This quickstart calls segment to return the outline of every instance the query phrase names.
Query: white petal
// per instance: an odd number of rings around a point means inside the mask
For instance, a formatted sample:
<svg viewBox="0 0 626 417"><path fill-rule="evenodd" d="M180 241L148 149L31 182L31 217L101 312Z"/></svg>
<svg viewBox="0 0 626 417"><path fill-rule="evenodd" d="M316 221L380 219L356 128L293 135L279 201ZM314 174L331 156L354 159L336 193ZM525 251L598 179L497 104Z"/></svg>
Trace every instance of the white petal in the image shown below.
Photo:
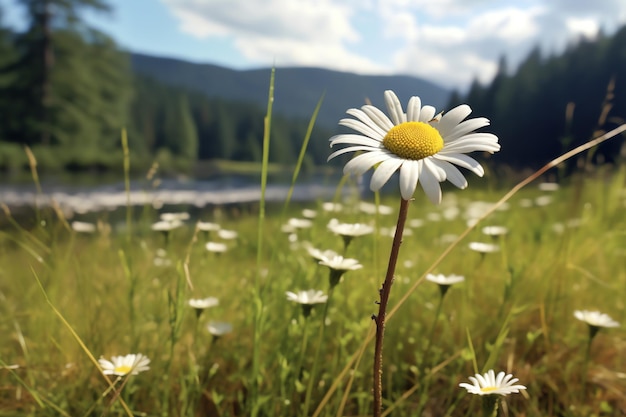
<svg viewBox="0 0 626 417"><path fill-rule="evenodd" d="M358 155L346 163L343 172L346 174L361 175L373 166L380 162L384 161L391 158L396 157L390 153L382 151L373 151Z"/></svg>
<svg viewBox="0 0 626 417"><path fill-rule="evenodd" d="M455 127L471 113L471 108L467 105L463 104L456 107L447 112L444 113L437 127L438 129L444 137L450 133Z"/></svg>
<svg viewBox="0 0 626 417"><path fill-rule="evenodd" d="M472 134L466 135L461 138L450 143L444 143L444 150L459 153L467 153L477 151L481 151L494 152L499 150L500 146L497 142L497 137L494 135L486 133L476 133Z"/></svg>
<svg viewBox="0 0 626 417"><path fill-rule="evenodd" d="M469 156L464 154L456 153L440 153L432 156L433 159L444 160L462 167L466 168L473 172L477 175L482 177L484 174L484 170L480 164L476 160Z"/></svg>
<svg viewBox="0 0 626 417"><path fill-rule="evenodd" d="M400 187L401 195L404 200L409 200L413 195L419 179L419 171L420 167L417 161L409 161L404 162L401 167L400 172Z"/></svg>
<svg viewBox="0 0 626 417"><path fill-rule="evenodd" d="M392 121L396 126L406 121L406 117L403 111L402 106L398 98L394 92L390 90L386 90L384 93L384 98Z"/></svg>
<svg viewBox="0 0 626 417"><path fill-rule="evenodd" d="M352 146L350 147L344 148L331 153L327 159L327 161L329 161L334 158L338 156L349 152L362 151L373 151L372 147L366 146Z"/></svg>
<svg viewBox="0 0 626 417"><path fill-rule="evenodd" d="M342 135L337 135L330 138L330 146L332 147L338 144L355 144L367 146L371 146L375 148L382 147L382 143L378 140L360 135L352 134L340 134Z"/></svg>
<svg viewBox="0 0 626 417"><path fill-rule="evenodd" d="M365 135L370 138L377 139L380 141L382 140L379 133L366 124L358 120L352 119L343 119L339 121L339 125L347 127Z"/></svg>
<svg viewBox="0 0 626 417"><path fill-rule="evenodd" d="M423 164L422 166L423 168L420 173L420 183L429 200L435 204L440 204L442 196L441 189L439 183L431 171Z"/></svg>
<svg viewBox="0 0 626 417"><path fill-rule="evenodd" d="M420 114L421 110L421 100L419 96L414 96L410 98L407 108L407 121L419 121Z"/></svg>
<svg viewBox="0 0 626 417"><path fill-rule="evenodd" d="M349 109L346 113L356 118L377 132L382 139L386 134L387 130L380 126L367 115L366 113L359 109Z"/></svg>
<svg viewBox="0 0 626 417"><path fill-rule="evenodd" d="M442 137L444 137L446 142L450 142L456 140L461 137L480 128L487 126L490 124L489 120L485 118L475 118L463 122L458 125L449 132L445 134L440 131Z"/></svg>
<svg viewBox="0 0 626 417"><path fill-rule="evenodd" d="M427 123L428 122L434 118L435 112L436 111L434 107L427 105L421 109L419 120L419 121Z"/></svg>
<svg viewBox="0 0 626 417"><path fill-rule="evenodd" d="M429 157L422 159L424 166L424 168L430 170L430 171L436 179L440 182L442 182L446 180L446 173L444 169L443 169L432 161L430 157Z"/></svg>
<svg viewBox="0 0 626 417"><path fill-rule="evenodd" d="M468 183L466 179L460 171L453 165L450 162L434 159L430 161L441 168L446 172L446 176L447 180L460 189L464 189L467 187Z"/></svg>
<svg viewBox="0 0 626 417"><path fill-rule="evenodd" d="M371 120L385 132L387 132L394 126L390 119L379 109L377 107L369 105L364 105L361 109Z"/></svg>
<svg viewBox="0 0 626 417"><path fill-rule="evenodd" d="M376 169L373 174L370 184L370 189L373 191L377 191L381 189L393 174L402 164L405 160L398 158L392 158L382 162Z"/></svg>

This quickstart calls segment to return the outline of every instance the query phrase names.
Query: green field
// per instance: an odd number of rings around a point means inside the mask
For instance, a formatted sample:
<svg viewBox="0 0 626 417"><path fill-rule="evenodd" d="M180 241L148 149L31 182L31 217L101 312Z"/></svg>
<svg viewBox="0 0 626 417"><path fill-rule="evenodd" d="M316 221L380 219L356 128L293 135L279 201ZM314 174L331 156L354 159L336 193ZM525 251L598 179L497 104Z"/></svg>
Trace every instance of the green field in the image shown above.
<svg viewBox="0 0 626 417"><path fill-rule="evenodd" d="M358 198L342 199L343 211L325 212L321 201L289 206L286 211L269 209L264 219L253 211L243 214L225 207L204 211L199 220L215 222L239 233L235 240L220 240L218 234L195 231L195 218L170 233L169 237L150 228L160 213L148 206L128 224L101 213L96 233L78 233L53 211L40 211L38 226L25 228L6 211L3 215L8 224L0 233L0 304L2 309L0 353L0 415L39 416L137 415L142 416L300 416L371 416L373 314L377 313L378 289L384 277L398 208L396 198L386 197L382 201L393 213L374 215L361 211ZM411 204L390 301L385 340L383 386L385 416L462 416L479 414L482 402L457 385L491 368L513 374L528 390L508 396L500 409L500 415L531 416L620 416L626 413L626 346L623 328L601 329L589 346L588 326L574 317L574 310L599 310L624 324L626 291L626 166L601 169L568 177L557 191L541 191L534 181L469 231L468 225L508 191L484 186L490 181L472 178L470 188L459 193L446 188L441 206L434 206L419 193ZM329 268L317 264L304 247L307 241L317 248L344 252L344 241L326 227L333 217L342 222L373 224L375 233L352 239L344 256L357 259L364 268L346 272L330 298L322 338L320 334L325 304L316 305L306 319L300 305L286 299L285 292L312 289L329 292ZM150 369L137 375L104 377L95 360L139 352L151 359ZM466 281L452 286L442 299L437 285L422 278L427 272L463 275ZM289 234L280 230L290 217L300 217L303 208L317 211L311 226ZM188 299L216 297L220 303L197 316ZM501 251L482 255L468 248L471 241L498 243ZM230 322L233 331L216 338L206 328L210 321ZM505 226L509 232L500 238L487 236L480 230L489 225ZM208 240L224 242L229 249L223 254L210 253L204 246Z"/></svg>

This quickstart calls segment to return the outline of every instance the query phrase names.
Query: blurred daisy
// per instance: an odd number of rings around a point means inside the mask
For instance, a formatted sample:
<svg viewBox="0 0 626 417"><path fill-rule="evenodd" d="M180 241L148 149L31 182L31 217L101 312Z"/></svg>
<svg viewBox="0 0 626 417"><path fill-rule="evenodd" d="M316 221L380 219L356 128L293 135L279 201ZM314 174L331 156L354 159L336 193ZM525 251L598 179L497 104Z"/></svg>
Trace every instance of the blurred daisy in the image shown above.
<svg viewBox="0 0 626 417"><path fill-rule="evenodd" d="M344 249L346 249L350 243L353 239L353 238L373 233L374 227L369 225L358 223L350 224L352 223L341 223L336 220L337 219L333 219L328 223L327 227L330 231L337 235L341 236L344 242Z"/></svg>
<svg viewBox="0 0 626 417"><path fill-rule="evenodd" d="M311 220L308 219L290 218L286 224L290 226L294 229L304 229L311 228L313 224Z"/></svg>
<svg viewBox="0 0 626 417"><path fill-rule="evenodd" d="M237 238L239 234L235 231L223 229L221 229L217 231L218 236L222 239L227 240L232 240Z"/></svg>
<svg viewBox="0 0 626 417"><path fill-rule="evenodd" d="M227 251L228 249L227 245L223 243L219 242L208 242L205 244L205 248L210 252L217 253L223 253Z"/></svg>
<svg viewBox="0 0 626 417"><path fill-rule="evenodd" d="M332 258L340 255L334 251L332 250L325 250L323 251L314 247L309 244L305 246L307 251L312 258L317 262L321 261L328 258Z"/></svg>
<svg viewBox="0 0 626 417"><path fill-rule="evenodd" d="M330 287L332 288L338 284L342 275L347 271L361 269L362 265L355 259L349 258L345 258L341 256L337 255L332 257L324 258L318 264L326 266L330 269L330 274L329 279Z"/></svg>
<svg viewBox="0 0 626 417"><path fill-rule="evenodd" d="M139 374L141 372L149 370L150 359L140 353L135 354L130 354L123 356L113 356L110 361L103 358L98 359L100 367L105 375L114 375L123 376L128 374L135 375Z"/></svg>
<svg viewBox="0 0 626 417"><path fill-rule="evenodd" d="M300 291L296 293L287 291L286 294L288 300L301 304L314 304L325 303L329 297L323 293L323 291L316 290Z"/></svg>
<svg viewBox="0 0 626 417"><path fill-rule="evenodd" d="M497 237L505 235L508 233L508 228L507 228L503 226L486 226L482 228L482 233L488 236Z"/></svg>
<svg viewBox="0 0 626 417"><path fill-rule="evenodd" d="M494 370L490 370L483 375L477 374L468 378L473 384L465 383L460 383L459 386L465 388L469 393L482 396L487 395L500 395L505 396L512 393L517 393L527 388L522 385L515 385L520 380L517 378L513 378L513 374L505 374L505 372L499 372L496 377Z"/></svg>
<svg viewBox="0 0 626 417"><path fill-rule="evenodd" d="M445 296L449 288L453 285L465 281L464 276L457 275L453 274L449 275L437 274L427 274L425 279L436 284L439 286L441 297Z"/></svg>
<svg viewBox="0 0 626 417"><path fill-rule="evenodd" d="M482 254L493 253L498 252L500 249L499 245L489 243L479 242L470 242L468 246L472 250L478 252Z"/></svg>
<svg viewBox="0 0 626 417"><path fill-rule="evenodd" d="M180 220L170 221L166 221L162 220L152 224L151 229L155 231L165 232L166 233L171 231L182 226L183 224Z"/></svg>
<svg viewBox="0 0 626 417"><path fill-rule="evenodd" d="M355 119L344 118L338 123L354 130L359 134L342 134L334 136L330 139L330 147L343 143L350 146L334 152L329 156L329 160L346 153L364 151L345 165L344 170L346 174L361 175L376 165L370 184L371 191L378 191L387 183L394 172L400 171L399 185L402 198L406 200L411 199L419 182L429 199L437 205L441 202L441 189L439 183L447 180L460 189L467 187L467 180L455 165L468 169L481 177L484 173L483 167L466 153L477 151L495 152L499 150L498 138L494 134L474 132L490 124L487 118L476 118L463 121L472 111L468 105L461 105L442 115L435 115L435 109L431 106L422 106L420 98L416 96L410 98L406 114L397 96L392 90L386 90L384 96L390 118L374 106L366 105L358 109L350 109L346 112Z"/></svg>
<svg viewBox="0 0 626 417"><path fill-rule="evenodd" d="M86 222L78 221L73 221L71 224L72 229L76 232L81 233L93 233L95 232L97 228L95 224Z"/></svg>
<svg viewBox="0 0 626 417"><path fill-rule="evenodd" d="M219 305L219 299L212 297L208 297L203 299L188 299L188 305L196 310L196 313L198 317L201 315L204 310L209 308L214 307Z"/></svg>
<svg viewBox="0 0 626 417"><path fill-rule="evenodd" d="M322 205L322 209L327 212L341 212L343 209L343 205L339 203L329 202L324 202Z"/></svg>
<svg viewBox="0 0 626 417"><path fill-rule="evenodd" d="M189 213L185 212L179 212L175 213L162 213L159 218L163 221L170 222L174 222L179 221L181 222L189 219L190 217Z"/></svg>
<svg viewBox="0 0 626 417"><path fill-rule="evenodd" d="M306 218L311 219L315 218L317 215L317 211L309 209L303 209L302 212L302 216Z"/></svg>
<svg viewBox="0 0 626 417"><path fill-rule="evenodd" d="M574 315L577 319L586 323L590 326L599 328L604 327L609 328L618 327L621 325L612 319L609 315L595 311L579 310L574 311Z"/></svg>
<svg viewBox="0 0 626 417"><path fill-rule="evenodd" d="M538 186L539 190L544 191L549 191L547 192L555 191L559 190L560 187L558 183L550 182L543 182L545 183L540 183Z"/></svg>
<svg viewBox="0 0 626 417"><path fill-rule="evenodd" d="M221 229L221 227L218 223L208 222L199 221L198 220L197 225L198 230L205 232L212 232L217 231Z"/></svg>
<svg viewBox="0 0 626 417"><path fill-rule="evenodd" d="M209 333L216 337L220 337L221 336L232 332L233 328L231 324L226 322L218 322L212 321L207 325L207 329Z"/></svg>
<svg viewBox="0 0 626 417"><path fill-rule="evenodd" d="M361 201L358 206L360 211L366 214L374 215L375 214L387 215L392 214L394 210L392 207L380 204L378 206L372 203Z"/></svg>

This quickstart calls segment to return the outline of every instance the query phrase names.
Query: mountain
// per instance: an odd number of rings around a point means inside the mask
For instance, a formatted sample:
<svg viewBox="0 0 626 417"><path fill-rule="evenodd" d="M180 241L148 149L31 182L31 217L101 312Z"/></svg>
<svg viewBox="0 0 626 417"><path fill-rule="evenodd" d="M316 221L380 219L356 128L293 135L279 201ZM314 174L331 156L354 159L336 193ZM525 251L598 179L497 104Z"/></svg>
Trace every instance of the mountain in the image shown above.
<svg viewBox="0 0 626 417"><path fill-rule="evenodd" d="M361 106L368 98L375 106L383 106L383 92L388 89L393 89L405 105L411 95L419 95L423 102L442 110L447 105L450 95L450 91L435 84L421 79L409 76L384 76L362 75L316 68L306 68L277 68L275 81L274 112L289 117L310 118L321 95L325 92L325 97L317 119L318 125L326 127L334 127L341 118L345 117L345 113L348 108ZM133 53L131 57L132 68L136 73L149 76L165 84L182 87L192 91L200 92L209 97L219 97L227 100L252 102L266 108L271 68L240 71L210 64L200 64L174 59L151 56Z"/></svg>

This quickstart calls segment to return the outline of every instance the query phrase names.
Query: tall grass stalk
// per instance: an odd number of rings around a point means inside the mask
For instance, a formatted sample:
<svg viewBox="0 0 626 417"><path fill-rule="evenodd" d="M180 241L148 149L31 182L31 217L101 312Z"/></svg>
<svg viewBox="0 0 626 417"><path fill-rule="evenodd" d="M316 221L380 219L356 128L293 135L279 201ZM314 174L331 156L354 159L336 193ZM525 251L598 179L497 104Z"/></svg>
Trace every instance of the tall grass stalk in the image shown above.
<svg viewBox="0 0 626 417"><path fill-rule="evenodd" d="M128 138L126 129L122 129L121 134L121 141L123 152L123 161L124 179L126 199L126 224L127 240L130 245L132 238L132 210L130 194L130 156Z"/></svg>
<svg viewBox="0 0 626 417"><path fill-rule="evenodd" d="M253 346L252 369L250 380L250 401L248 409L252 417L256 417L259 411L259 386L261 381L260 368L260 349L263 330L263 302L261 284L261 279L264 233L265 211L265 198L267 186L272 112L274 99L275 72L275 68L272 68L270 78L268 96L267 111L264 120L263 148L261 178L261 195L259 203L259 208L257 238L256 268L254 280L253 309L253 319L254 323L253 334Z"/></svg>

